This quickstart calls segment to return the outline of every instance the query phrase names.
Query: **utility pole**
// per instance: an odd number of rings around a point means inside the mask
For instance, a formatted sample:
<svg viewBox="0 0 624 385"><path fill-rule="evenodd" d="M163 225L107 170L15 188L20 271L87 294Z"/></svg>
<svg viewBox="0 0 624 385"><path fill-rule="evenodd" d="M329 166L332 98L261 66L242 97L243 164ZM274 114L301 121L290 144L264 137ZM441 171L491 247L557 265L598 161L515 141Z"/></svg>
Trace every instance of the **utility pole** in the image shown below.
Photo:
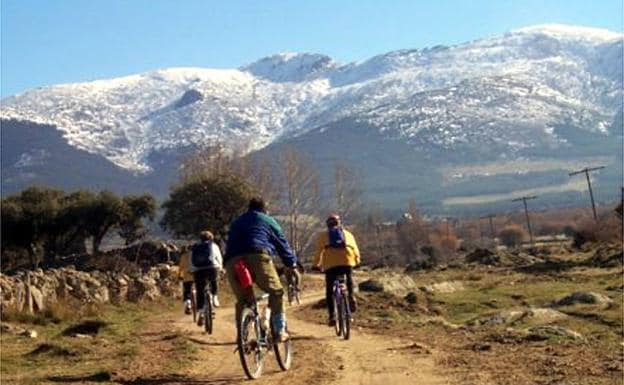
<svg viewBox="0 0 624 385"><path fill-rule="evenodd" d="M526 219L527 223L527 227L529 232L530 239L530 243L533 244L533 238L529 215L526 200L531 200L537 198L537 196L522 196L524 197L517 198L512 200L512 202L519 201L523 201L525 212Z"/></svg>
<svg viewBox="0 0 624 385"><path fill-rule="evenodd" d="M489 219L489 225L490 229L491 237L493 240L495 237L495 235L493 221L493 217L495 217L495 215L494 214L490 214L485 216L480 217L480 219Z"/></svg>
<svg viewBox="0 0 624 385"><path fill-rule="evenodd" d="M589 168L587 167L581 170L576 171L571 173L569 173L569 176L577 175L578 174L585 173L588 185L588 188L590 196L592 207L594 219L597 221L598 220L596 211L591 182L589 175L590 172L598 170L605 168L605 166L597 166L599 167L595 167Z"/></svg>

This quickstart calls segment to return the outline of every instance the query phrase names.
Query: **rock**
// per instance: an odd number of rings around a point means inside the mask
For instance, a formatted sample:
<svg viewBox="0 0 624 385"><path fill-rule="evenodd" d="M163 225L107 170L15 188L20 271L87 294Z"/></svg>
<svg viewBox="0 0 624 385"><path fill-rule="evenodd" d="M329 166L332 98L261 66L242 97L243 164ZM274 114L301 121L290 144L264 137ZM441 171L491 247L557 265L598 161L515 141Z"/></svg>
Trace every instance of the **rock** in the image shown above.
<svg viewBox="0 0 624 385"><path fill-rule="evenodd" d="M21 335L21 334L26 332L27 330L21 327L14 325L6 323L2 323L1 325L0 323L0 330L4 333L17 335Z"/></svg>
<svg viewBox="0 0 624 385"><path fill-rule="evenodd" d="M621 245L604 245L599 247L591 257L585 260L583 264L588 266L606 268L622 266L624 261L624 257L623 250Z"/></svg>
<svg viewBox="0 0 624 385"><path fill-rule="evenodd" d="M384 290L384 285L380 282L376 280L372 279L370 279L360 283L358 286L359 290L363 292L383 292Z"/></svg>
<svg viewBox="0 0 624 385"><path fill-rule="evenodd" d="M526 312L517 310L506 310L494 315L480 318L467 322L468 326L479 326L488 327L513 323L521 319L526 316Z"/></svg>
<svg viewBox="0 0 624 385"><path fill-rule="evenodd" d="M413 342L412 344L405 346L397 348L395 349L398 350L404 350L416 353L425 354L431 354L431 349L427 345L417 342ZM393 348L389 348L389 350L394 350Z"/></svg>
<svg viewBox="0 0 624 385"><path fill-rule="evenodd" d="M35 311L40 311L44 310L45 307L44 302L44 297L42 292L36 287L32 285L28 288L28 290L32 299L33 306Z"/></svg>
<svg viewBox="0 0 624 385"><path fill-rule="evenodd" d="M571 305L579 303L588 304L592 304L599 305L603 307L608 307L613 304L613 300L606 296L598 293L592 292L575 292L553 303L554 307Z"/></svg>
<svg viewBox="0 0 624 385"><path fill-rule="evenodd" d="M418 298L416 293L414 292L409 292L404 298L407 302L411 304L415 304L418 302Z"/></svg>
<svg viewBox="0 0 624 385"><path fill-rule="evenodd" d="M526 317L531 318L533 322L544 323L550 323L562 320L569 317L565 314L556 310L548 308L531 308L526 313Z"/></svg>
<svg viewBox="0 0 624 385"><path fill-rule="evenodd" d="M437 283L421 287L421 290L431 294L436 292L441 293L452 293L458 291L464 290L464 287L461 281L445 281L443 282Z"/></svg>
<svg viewBox="0 0 624 385"><path fill-rule="evenodd" d="M548 339L553 338L562 338L577 341L584 341L585 339L581 334L575 331L560 326L548 325L543 325L530 328L525 331L527 334L526 339L534 341L539 341Z"/></svg>
<svg viewBox="0 0 624 385"><path fill-rule="evenodd" d="M20 333L19 334L19 335L33 339L35 339L39 336L38 335L37 331L33 330L25 330L24 332Z"/></svg>
<svg viewBox="0 0 624 385"><path fill-rule="evenodd" d="M496 265L500 263L500 257L492 251L488 249L477 248L472 252L466 255L465 259L467 263L477 263L487 265Z"/></svg>
<svg viewBox="0 0 624 385"><path fill-rule="evenodd" d="M426 270L433 268L433 264L428 260L423 260L425 259L417 261L411 263L406 266L405 271L406 273L419 271Z"/></svg>

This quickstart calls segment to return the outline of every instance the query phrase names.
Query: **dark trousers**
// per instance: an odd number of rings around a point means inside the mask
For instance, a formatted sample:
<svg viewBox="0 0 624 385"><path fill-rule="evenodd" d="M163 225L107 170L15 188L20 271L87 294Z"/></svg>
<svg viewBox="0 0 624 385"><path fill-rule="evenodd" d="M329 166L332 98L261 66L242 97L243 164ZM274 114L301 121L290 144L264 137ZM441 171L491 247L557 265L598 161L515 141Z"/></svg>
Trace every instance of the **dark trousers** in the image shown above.
<svg viewBox="0 0 624 385"><path fill-rule="evenodd" d="M218 268L209 268L197 271L194 273L196 289L196 301L198 310L204 308L204 302L205 298L204 293L207 281L210 285L210 289L212 296L217 295L218 291L218 284L217 280L218 276Z"/></svg>
<svg viewBox="0 0 624 385"><path fill-rule="evenodd" d="M193 282L191 281L187 282L183 282L182 286L183 288L183 299L184 301L189 300L191 299L192 289Z"/></svg>
<svg viewBox="0 0 624 385"><path fill-rule="evenodd" d="M348 298L350 302L353 302L353 291L352 268L351 266L336 266L325 271L326 295L327 310L331 319L335 317L333 305L333 284L337 277L341 275L345 275L348 292Z"/></svg>

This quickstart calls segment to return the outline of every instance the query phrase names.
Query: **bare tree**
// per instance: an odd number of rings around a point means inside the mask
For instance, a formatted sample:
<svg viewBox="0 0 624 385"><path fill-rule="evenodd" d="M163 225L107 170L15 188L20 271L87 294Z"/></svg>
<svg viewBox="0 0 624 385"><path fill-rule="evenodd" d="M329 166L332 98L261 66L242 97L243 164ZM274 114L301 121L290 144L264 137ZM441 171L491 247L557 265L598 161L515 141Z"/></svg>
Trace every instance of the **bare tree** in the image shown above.
<svg viewBox="0 0 624 385"><path fill-rule="evenodd" d="M334 198L335 208L339 214L344 218L348 218L362 205L362 185L363 181L360 173L342 161L336 161L334 164Z"/></svg>
<svg viewBox="0 0 624 385"><path fill-rule="evenodd" d="M228 149L219 142L202 148L183 160L180 169L180 181L182 185L189 183L217 177L221 175L236 175L249 183L257 193L263 196L265 200L272 203L273 208L278 210L279 192L280 188L277 182L272 160L267 156L250 155L242 156L250 150L244 143L235 148Z"/></svg>
<svg viewBox="0 0 624 385"><path fill-rule="evenodd" d="M283 179L284 183L283 206L282 210L285 215L285 225L290 244L297 255L301 255L310 244L313 238L315 228L319 226L320 203L319 174L310 164L308 160L293 148L288 148L283 155L280 162L283 166Z"/></svg>

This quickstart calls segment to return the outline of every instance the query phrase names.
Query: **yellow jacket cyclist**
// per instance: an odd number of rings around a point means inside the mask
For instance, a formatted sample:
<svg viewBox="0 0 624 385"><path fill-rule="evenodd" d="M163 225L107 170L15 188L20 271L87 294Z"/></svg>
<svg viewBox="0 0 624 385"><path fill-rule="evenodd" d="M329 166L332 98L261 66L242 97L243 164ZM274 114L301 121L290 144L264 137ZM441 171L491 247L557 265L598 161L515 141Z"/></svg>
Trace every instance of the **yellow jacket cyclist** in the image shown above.
<svg viewBox="0 0 624 385"><path fill-rule="evenodd" d="M339 215L331 214L326 222L327 230L321 232L317 235L316 248L316 252L314 258L314 265L322 269L325 274L327 311L329 316L328 326L333 326L335 318L334 309L332 305L332 289L333 283L338 276L345 275L347 284L350 307L353 312L357 309L353 293L352 269L360 264L360 253L355 239L352 233L348 231L341 226Z"/></svg>

